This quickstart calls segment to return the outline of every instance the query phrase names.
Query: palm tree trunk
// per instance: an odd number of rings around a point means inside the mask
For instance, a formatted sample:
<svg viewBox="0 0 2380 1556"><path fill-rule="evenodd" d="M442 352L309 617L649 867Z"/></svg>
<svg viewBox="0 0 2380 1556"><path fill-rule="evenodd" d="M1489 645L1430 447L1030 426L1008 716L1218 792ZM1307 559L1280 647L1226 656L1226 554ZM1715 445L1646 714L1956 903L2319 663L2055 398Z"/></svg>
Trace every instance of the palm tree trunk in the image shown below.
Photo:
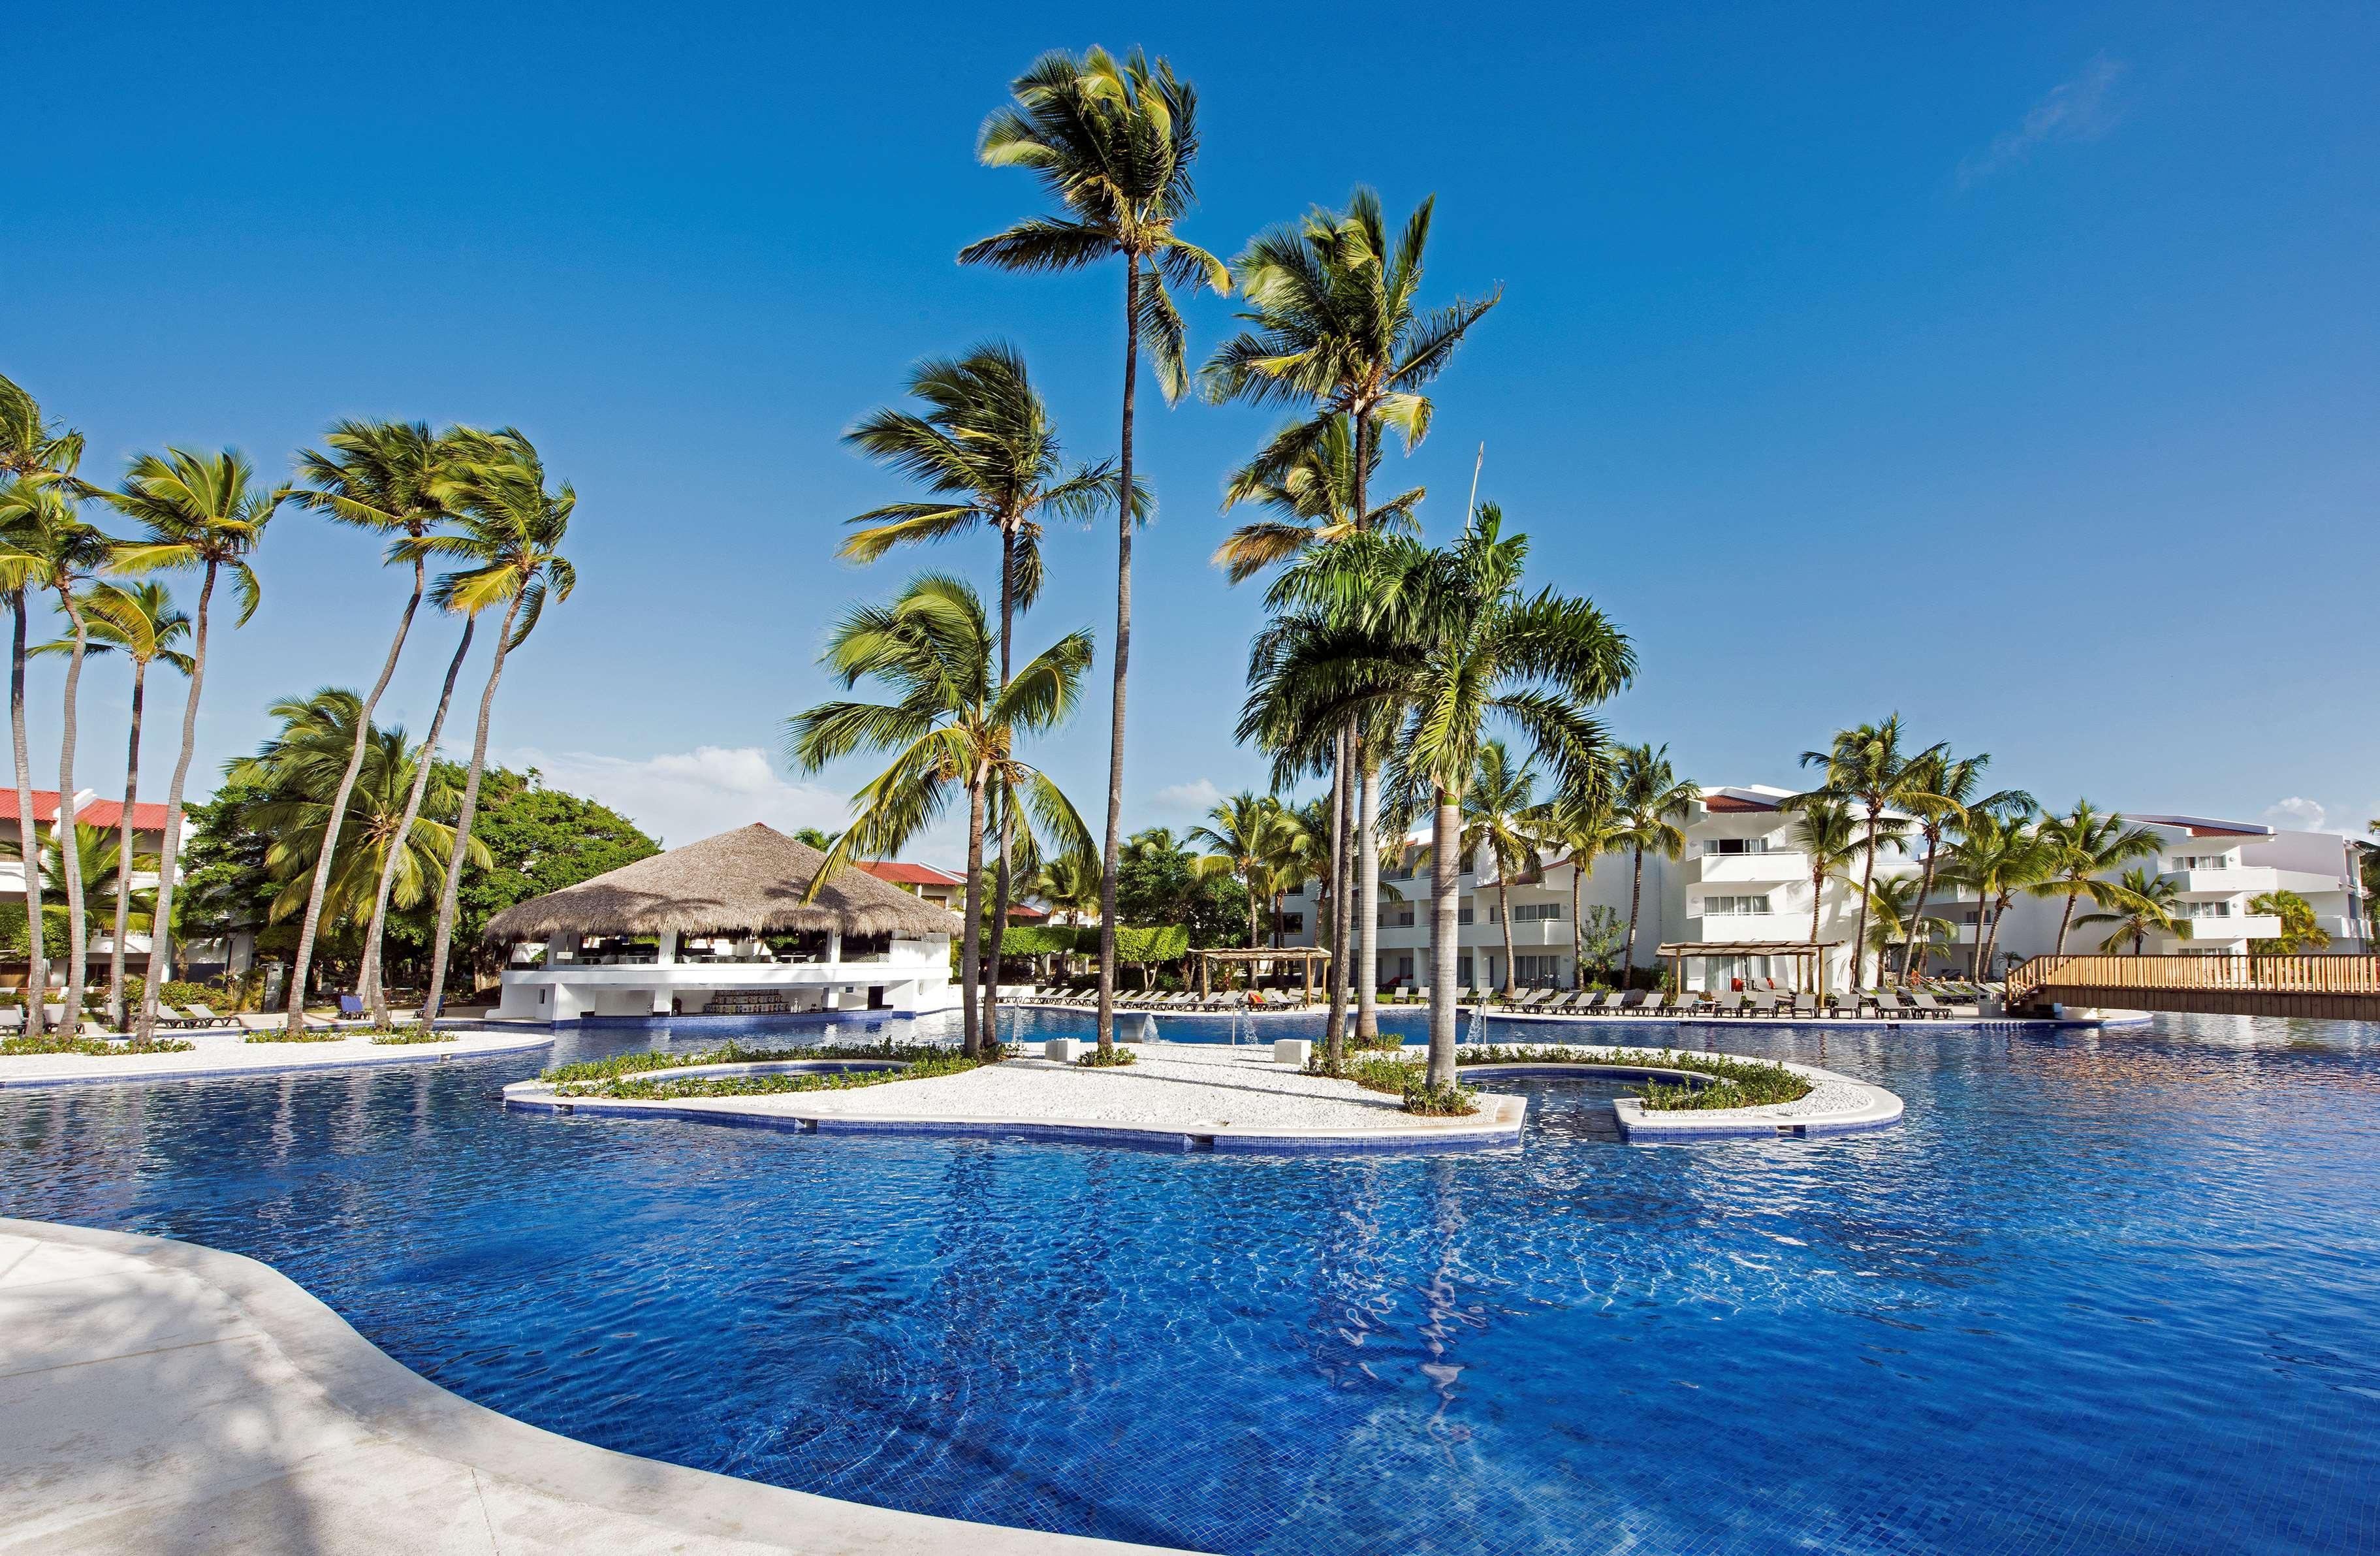
<svg viewBox="0 0 2380 1556"><path fill-rule="evenodd" d="M1819 864L1813 871L1813 915L1809 938L1813 945L1816 944L1820 931L1823 905L1823 889L1827 878L1823 863L1817 861L1814 852L1814 863ZM1824 993L1825 977L1825 954L1821 952L1816 958L1819 965L1819 993Z"/></svg>
<svg viewBox="0 0 2380 1556"><path fill-rule="evenodd" d="M414 565L414 585L379 677L360 707L349 759L333 796L325 826L325 834L312 878L293 964L287 1007L287 1030L294 1035L302 1031L304 994L326 893L345 815L370 744L376 704L391 682L426 586L426 564L418 556ZM392 852L403 847L401 836Z"/></svg>
<svg viewBox="0 0 2380 1556"><path fill-rule="evenodd" d="M1985 948L1984 966L1987 974L1997 944L1997 937L2006 903L1995 903L1990 938Z"/></svg>
<svg viewBox="0 0 2380 1556"><path fill-rule="evenodd" d="M1633 950L1636 939L1640 902L1644 850L1641 844L1634 848L1631 897L1622 984L1625 988L1634 969Z"/></svg>
<svg viewBox="0 0 2380 1556"><path fill-rule="evenodd" d="M59 588L60 605L67 616L74 634L64 686L60 753L60 794L56 830L61 854L61 871L67 912L68 973L65 1002L67 1030L79 1031L88 963L88 927L85 922L83 882L79 854L78 828L71 813L75 797L74 770L78 731L79 680L87 645L87 626L68 588Z"/></svg>
<svg viewBox="0 0 2380 1556"><path fill-rule="evenodd" d="M1913 987L1916 981L1914 967L1915 945L1925 919L1932 888L1935 882L1939 839L1938 831L1926 833L1927 857L1921 881L1921 890L1903 945L1903 980Z"/></svg>
<svg viewBox="0 0 2380 1556"><path fill-rule="evenodd" d="M1573 950L1573 991L1584 989L1584 943L1582 916L1583 884L1585 872L1579 862L1582 856L1574 849L1572 864L1573 870L1572 913Z"/></svg>
<svg viewBox="0 0 2380 1556"><path fill-rule="evenodd" d="M1359 1039L1368 1040L1378 1037L1378 995L1379 950L1380 889L1378 835L1378 784L1377 755L1366 741L1358 753L1356 770L1359 795L1354 862L1358 886L1359 943L1356 1031Z"/></svg>
<svg viewBox="0 0 2380 1556"><path fill-rule="evenodd" d="M963 1052L969 1057L979 1057L982 1052L980 1015L982 927L981 881L986 818L986 781L980 768L970 775L967 788L969 806L966 877L963 892L964 923L961 968L963 987Z"/></svg>
<svg viewBox="0 0 2380 1556"><path fill-rule="evenodd" d="M1864 987L1866 930L1880 808L1871 804L1868 808L1866 844L1863 858L1862 890L1857 911L1852 946L1852 986L1855 991Z"/></svg>
<svg viewBox="0 0 2380 1556"><path fill-rule="evenodd" d="M126 783L119 829L119 854L110 966L109 1018L112 1028L125 1031L127 1025L125 989L127 952L126 942L129 932L132 863L134 857L134 811L137 800L147 659L134 658Z"/></svg>
<svg viewBox="0 0 2380 1556"><path fill-rule="evenodd" d="M1121 809L1126 713L1126 688L1131 618L1131 559L1134 510L1134 422L1137 364L1137 308L1140 280L1138 253L1127 251L1126 334L1118 485L1119 529L1118 533L1117 626L1113 660L1110 767L1102 854L1100 898L1101 918L1096 1027L1097 1051L1104 1060L1113 1055L1117 893L1121 839Z"/></svg>
<svg viewBox="0 0 2380 1556"><path fill-rule="evenodd" d="M986 991L984 1020L989 1047L999 1043L998 1009L1005 930L1012 897L1011 833L1014 827L1014 795L1004 794L997 813L997 858L993 913L990 934L990 977ZM1002 529L1000 654L1000 687L1004 694L1010 679L1014 586L1014 531L1004 525Z"/></svg>
<svg viewBox="0 0 2380 1556"><path fill-rule="evenodd" d="M491 671L480 703L475 738L453 845L442 888L432 949L429 986L420 1016L421 1026L430 1027L443 1009L446 964L457 906L460 877L468 846L490 731L492 705L507 654L514 624L526 590L516 590L510 602L492 655ZM392 854L402 850L401 836Z"/></svg>
<svg viewBox="0 0 2380 1556"><path fill-rule="evenodd" d="M1432 963L1427 1081L1433 1088L1454 1083L1458 991L1455 987L1457 959L1460 828L1459 798L1441 786L1435 790L1432 854Z"/></svg>
<svg viewBox="0 0 2380 1556"><path fill-rule="evenodd" d="M395 875L421 808L455 685L473 637L477 618L468 616L447 671L430 728L419 750L416 770L407 802L379 875L365 936L358 979L358 996L370 1011L374 1025L387 1027L392 1021L382 974L382 942Z"/></svg>
<svg viewBox="0 0 2380 1556"><path fill-rule="evenodd" d="M1982 982L1986 925L1989 918L1988 903L1985 886L1979 881L1977 887L1978 906L1973 953L1971 958L1971 980Z"/></svg>
<svg viewBox="0 0 2380 1556"><path fill-rule="evenodd" d="M1499 916L1501 922L1505 958L1502 991L1509 1001L1512 991L1515 966L1512 933L1509 905L1509 889L1506 879L1509 873L1499 861L1498 866Z"/></svg>
<svg viewBox="0 0 2380 1556"><path fill-rule="evenodd" d="M1354 899L1352 862L1354 789L1353 757L1354 735L1352 723L1338 731L1335 763L1332 877L1332 957L1329 987L1330 999L1327 1027L1327 1052L1334 1073L1343 1064L1346 1033L1347 996L1353 953Z"/></svg>
<svg viewBox="0 0 2380 1556"><path fill-rule="evenodd" d="M28 917L29 969L25 1017L29 1035L43 1031L48 967L44 954L39 829L34 815L30 756L25 712L26 605L21 591L12 599L13 625L11 675L11 717L19 821L19 846Z"/></svg>
<svg viewBox="0 0 2380 1556"><path fill-rule="evenodd" d="M2071 923L2076 900L2080 893L2079 885L2077 889L2067 893L2058 933L2057 939L2055 954L2064 954L2064 946Z"/></svg>
<svg viewBox="0 0 2380 1556"><path fill-rule="evenodd" d="M144 1042L153 1036L161 989L170 970L173 898L176 882L182 821L182 799L195 748L197 718L206 665L210 605L219 565L212 560L206 565L201 590L193 615L192 661L186 699L180 749L168 791L150 959L136 1036Z"/></svg>

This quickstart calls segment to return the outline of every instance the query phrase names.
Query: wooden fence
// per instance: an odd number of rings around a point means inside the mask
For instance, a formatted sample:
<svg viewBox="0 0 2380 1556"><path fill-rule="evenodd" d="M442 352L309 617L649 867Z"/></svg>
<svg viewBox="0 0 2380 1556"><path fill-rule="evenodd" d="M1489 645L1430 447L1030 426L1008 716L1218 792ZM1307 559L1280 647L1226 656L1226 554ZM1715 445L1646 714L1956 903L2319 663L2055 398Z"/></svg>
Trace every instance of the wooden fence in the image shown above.
<svg viewBox="0 0 2380 1556"><path fill-rule="evenodd" d="M2296 1015L2365 1019L2380 1018L2380 954L2168 954L2155 955L2081 954L2036 956L2012 971L2006 981L2010 1006L2039 1003L2204 1012L2208 1014Z"/></svg>

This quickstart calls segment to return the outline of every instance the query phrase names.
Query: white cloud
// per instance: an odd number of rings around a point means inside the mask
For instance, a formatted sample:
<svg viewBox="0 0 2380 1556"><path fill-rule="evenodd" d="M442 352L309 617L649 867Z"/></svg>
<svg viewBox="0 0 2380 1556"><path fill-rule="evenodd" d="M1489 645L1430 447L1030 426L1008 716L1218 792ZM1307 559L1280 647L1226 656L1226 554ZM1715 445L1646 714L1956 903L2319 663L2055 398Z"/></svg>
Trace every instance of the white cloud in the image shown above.
<svg viewBox="0 0 2380 1556"><path fill-rule="evenodd" d="M2090 141L2104 135L2120 119L2120 110L2113 102L2114 90L2127 69L2123 62L2102 55L2094 58L2080 75L2055 87L2028 111L2018 127L1997 137L1987 149L1961 164L1956 181L1961 189L2029 161L2038 148L2051 143Z"/></svg>
<svg viewBox="0 0 2380 1556"><path fill-rule="evenodd" d="M1222 800L1222 793L1211 780L1202 777L1192 781L1168 785L1158 790L1152 797L1154 805L1160 809L1179 814L1203 816Z"/></svg>
<svg viewBox="0 0 2380 1556"><path fill-rule="evenodd" d="M2263 815L2268 822L2284 828L2303 831L2318 831L2323 829L2326 817L2326 808L2309 797L2292 796L2283 799L2266 808Z"/></svg>
<svg viewBox="0 0 2380 1556"><path fill-rule="evenodd" d="M790 783L759 748L705 748L635 760L577 752L552 752L527 749L507 753L506 766L538 768L547 784L600 800L635 821L673 847L758 821L787 832L808 825L836 831L848 820L846 796L819 785Z"/></svg>

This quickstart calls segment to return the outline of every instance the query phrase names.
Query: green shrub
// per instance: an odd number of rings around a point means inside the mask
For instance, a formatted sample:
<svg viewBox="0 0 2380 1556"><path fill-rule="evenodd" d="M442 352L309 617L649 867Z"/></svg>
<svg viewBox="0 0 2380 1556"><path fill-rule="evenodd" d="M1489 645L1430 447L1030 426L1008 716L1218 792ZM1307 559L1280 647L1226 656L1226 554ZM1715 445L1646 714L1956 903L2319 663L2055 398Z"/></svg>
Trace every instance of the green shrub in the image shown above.
<svg viewBox="0 0 2380 1556"><path fill-rule="evenodd" d="M1096 1047L1073 1061L1077 1066L1093 1068L1127 1066L1135 1063L1136 1056L1130 1049L1118 1045L1103 1056Z"/></svg>
<svg viewBox="0 0 2380 1556"><path fill-rule="evenodd" d="M1463 1050L1459 1060L1465 1067L1499 1064L1577 1064L1685 1071L1711 1077L1708 1081L1678 1084L1648 1080L1639 1095L1646 1111L1697 1111L1755 1106L1800 1100L1813 1090L1813 1082L1773 1062L1680 1051L1620 1050L1598 1055L1581 1054L1560 1048L1489 1045Z"/></svg>
<svg viewBox="0 0 2380 1556"><path fill-rule="evenodd" d="M250 1044L330 1042L345 1040L351 1034L342 1031L323 1031L303 1030L293 1032L282 1027L249 1032L243 1040Z"/></svg>
<svg viewBox="0 0 2380 1556"><path fill-rule="evenodd" d="M458 1035L453 1032L442 1032L427 1027L401 1027L356 1029L347 1035L369 1031L371 1043L378 1045L410 1045L454 1042Z"/></svg>
<svg viewBox="0 0 2380 1556"><path fill-rule="evenodd" d="M702 1076L691 1076L644 1080L629 1076L561 1086L557 1093L562 1096L654 1100L755 1095L856 1088L896 1081L963 1073L978 1067L979 1062L946 1049L936 1049L917 1056L898 1070ZM748 1060L703 1061L707 1063L760 1063Z"/></svg>
<svg viewBox="0 0 2380 1556"><path fill-rule="evenodd" d="M38 1037L24 1035L0 1039L0 1057L67 1054L92 1056L105 1056L188 1052L196 1048L192 1041L162 1037L144 1042L136 1039L119 1042L77 1037L62 1033L45 1033Z"/></svg>
<svg viewBox="0 0 2380 1556"><path fill-rule="evenodd" d="M610 1079L650 1070L727 1064L748 1064L825 1058L883 1058L912 1062L954 1052L936 1045L885 1042L829 1048L818 1046L771 1049L747 1048L731 1040L712 1049L691 1053L648 1050L622 1053L606 1058L549 1068L538 1078L553 1083Z"/></svg>
<svg viewBox="0 0 2380 1556"><path fill-rule="evenodd" d="M1478 1112L1477 1088L1454 1083L1435 1087L1417 1077L1409 1080L1402 1094L1404 1109L1408 1113L1427 1116L1464 1116Z"/></svg>

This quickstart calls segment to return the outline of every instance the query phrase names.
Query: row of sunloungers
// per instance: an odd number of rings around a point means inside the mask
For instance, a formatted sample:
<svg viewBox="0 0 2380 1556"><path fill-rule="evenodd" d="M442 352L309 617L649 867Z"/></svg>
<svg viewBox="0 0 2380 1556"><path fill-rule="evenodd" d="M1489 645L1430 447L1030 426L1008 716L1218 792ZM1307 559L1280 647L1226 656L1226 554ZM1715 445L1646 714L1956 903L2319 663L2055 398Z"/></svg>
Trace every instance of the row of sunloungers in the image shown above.
<svg viewBox="0 0 2380 1556"><path fill-rule="evenodd" d="M237 1016L220 1015L204 1005L195 1004L181 1009L160 1003L157 1025L162 1027L194 1029L216 1027L237 1027L241 1023ZM20 1034L27 1029L26 1012L22 1006L0 1007L0 1035ZM67 1007L63 1004L46 1004L42 1007L45 1030L62 1030L67 1024ZM102 1022L87 1015L79 1017L79 1031L89 1038L116 1036Z"/></svg>
<svg viewBox="0 0 2380 1556"><path fill-rule="evenodd" d="M1189 992L1139 991L1119 992L1114 1003L1115 1009L1182 1013L1304 1009L1304 1002L1296 997L1257 990L1223 991L1205 996ZM1098 1004L1097 990L1075 991L1038 987L1025 996L1025 1003L1089 1008Z"/></svg>
<svg viewBox="0 0 2380 1556"><path fill-rule="evenodd" d="M1930 988L1894 988L1829 994L1824 1003L1808 991L1759 991L1744 993L1730 992L1671 994L1635 990L1623 992L1536 991L1516 998L1503 1009L1517 1014L1585 1015L1709 1016L1722 1018L1815 1019L1826 1017L1943 1019L1964 1013Z"/></svg>

